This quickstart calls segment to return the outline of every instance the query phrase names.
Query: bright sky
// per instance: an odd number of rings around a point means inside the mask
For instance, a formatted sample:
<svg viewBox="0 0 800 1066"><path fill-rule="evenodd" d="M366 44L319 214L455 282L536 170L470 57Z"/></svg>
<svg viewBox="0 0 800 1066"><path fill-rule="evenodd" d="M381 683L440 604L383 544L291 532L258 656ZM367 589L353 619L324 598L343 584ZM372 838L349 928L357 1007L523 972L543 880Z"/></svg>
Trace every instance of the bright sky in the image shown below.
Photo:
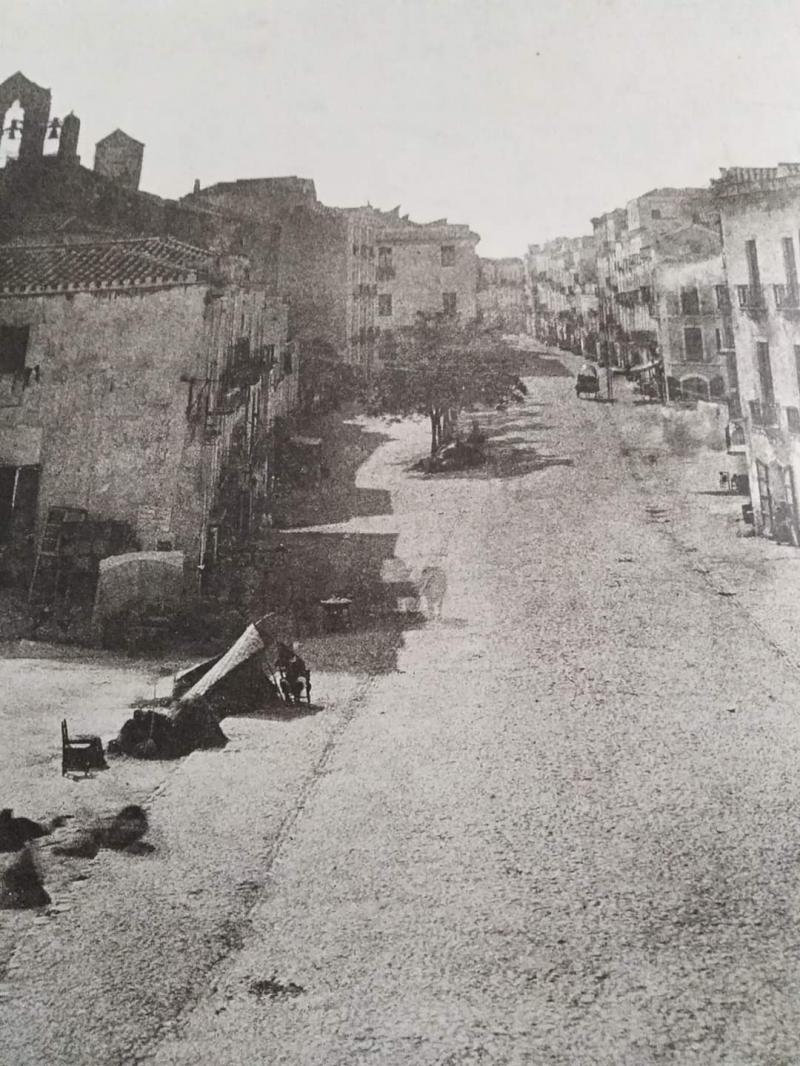
<svg viewBox="0 0 800 1066"><path fill-rule="evenodd" d="M387 209L399 204L420 222L440 217L469 224L482 235L482 255L520 255L530 242L591 231L590 218L656 186L704 185L725 165L768 165L800 157L800 2L794 0L161 0L3 0L0 18L0 78L19 70L53 91L53 114L75 111L82 123L80 152L91 167L95 141L118 126L146 144L142 187L169 197L189 192L196 177L204 184L241 177L297 174L314 179L320 199L335 206L370 203Z"/></svg>

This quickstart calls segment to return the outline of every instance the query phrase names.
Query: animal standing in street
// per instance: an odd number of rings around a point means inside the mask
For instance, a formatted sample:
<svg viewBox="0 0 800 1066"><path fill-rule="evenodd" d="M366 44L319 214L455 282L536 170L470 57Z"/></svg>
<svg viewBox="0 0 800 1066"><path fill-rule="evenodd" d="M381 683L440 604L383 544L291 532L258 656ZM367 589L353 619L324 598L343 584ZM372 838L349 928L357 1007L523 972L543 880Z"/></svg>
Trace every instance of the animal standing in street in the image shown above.
<svg viewBox="0 0 800 1066"><path fill-rule="evenodd" d="M433 566L427 566L422 569L418 589L419 604L429 618L436 619L441 618L443 601L447 590L447 576L443 569Z"/></svg>

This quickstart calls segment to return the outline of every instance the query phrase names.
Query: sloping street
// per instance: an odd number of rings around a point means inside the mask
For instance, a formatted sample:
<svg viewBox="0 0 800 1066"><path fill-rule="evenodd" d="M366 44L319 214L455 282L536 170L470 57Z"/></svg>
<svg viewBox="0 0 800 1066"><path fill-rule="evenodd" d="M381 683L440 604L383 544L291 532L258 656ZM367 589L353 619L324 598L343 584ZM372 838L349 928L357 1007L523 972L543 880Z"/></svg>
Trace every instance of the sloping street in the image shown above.
<svg viewBox="0 0 800 1066"><path fill-rule="evenodd" d="M400 423L359 472L358 486L388 491L392 512L348 519L319 533L397 535L394 569L413 574L436 567L443 610L428 602L426 625L405 630L394 669L361 674L319 673L314 691L324 711L289 722L228 719L229 749L191 755L148 803L157 849L152 857L93 859L89 878L66 892L63 912L24 927L2 991L0 1061L15 1066L87 1062L291 1066L510 1064L789 1063L800 1045L800 785L798 781L800 676L791 654L738 598L720 591L666 520L675 486L655 497L626 451L620 428L633 409L575 399L571 377L533 377L527 403L492 417L494 444L514 461L459 476L422 477L408 472L409 461L425 450L426 425Z"/></svg>

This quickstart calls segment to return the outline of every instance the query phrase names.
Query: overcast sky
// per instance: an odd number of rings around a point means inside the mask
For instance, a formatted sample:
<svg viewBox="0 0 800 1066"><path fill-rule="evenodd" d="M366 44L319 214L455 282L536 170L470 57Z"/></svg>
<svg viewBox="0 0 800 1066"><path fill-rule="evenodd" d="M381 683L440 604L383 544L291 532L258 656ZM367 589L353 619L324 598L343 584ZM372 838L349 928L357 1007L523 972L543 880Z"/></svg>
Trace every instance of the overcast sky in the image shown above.
<svg viewBox="0 0 800 1066"><path fill-rule="evenodd" d="M173 197L190 191L195 177L205 184L233 178L294 174L314 178L320 199L331 205L401 206L419 221L445 216L479 231L483 255L521 255L529 242L590 231L590 218L656 186L704 185L725 165L768 165L800 155L800 0L326 0L3 0L0 15L0 77L18 70L53 91L53 114L75 111L82 123L80 151L85 164L92 166L95 141L118 126L146 143L142 185L146 190Z"/></svg>

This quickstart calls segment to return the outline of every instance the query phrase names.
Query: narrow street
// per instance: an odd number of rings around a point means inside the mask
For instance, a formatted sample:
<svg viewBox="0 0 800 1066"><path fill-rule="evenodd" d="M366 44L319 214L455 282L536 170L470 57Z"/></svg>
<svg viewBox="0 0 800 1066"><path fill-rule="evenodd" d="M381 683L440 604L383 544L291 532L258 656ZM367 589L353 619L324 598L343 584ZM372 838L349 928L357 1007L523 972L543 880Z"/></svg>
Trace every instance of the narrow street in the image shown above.
<svg viewBox="0 0 800 1066"><path fill-rule="evenodd" d="M352 518L330 531L397 534L395 554L409 572L438 566L448 579L441 618L404 632L395 670L360 675L320 674L315 694L325 711L293 722L225 720L232 743L224 752L197 753L172 772L148 803L157 851L146 858L100 855L86 880L65 889L61 913L26 924L0 989L0 1062L9 1066L80 1064L351 1066L363 1062L408 1066L490 1064L776 1064L796 1061L800 1037L800 730L800 674L789 652L732 595L720 595L695 555L683 551L623 448L619 425L632 409L575 400L570 377L535 377L527 404L502 418L505 444L521 456L516 474L424 478L407 473L408 460L425 449L426 426L397 425L360 472L358 486L389 491L392 513Z"/></svg>

